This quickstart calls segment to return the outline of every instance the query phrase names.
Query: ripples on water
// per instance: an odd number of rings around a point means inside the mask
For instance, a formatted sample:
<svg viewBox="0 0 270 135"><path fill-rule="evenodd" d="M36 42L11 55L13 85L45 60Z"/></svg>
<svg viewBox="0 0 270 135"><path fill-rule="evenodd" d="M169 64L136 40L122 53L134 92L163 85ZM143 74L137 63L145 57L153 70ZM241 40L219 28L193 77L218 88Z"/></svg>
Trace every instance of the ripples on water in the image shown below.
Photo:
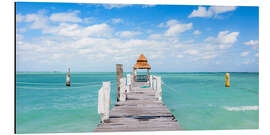
<svg viewBox="0 0 270 135"><path fill-rule="evenodd" d="M111 105L115 104L116 100L116 73L75 73L71 74L71 87L65 87L65 73L16 73L16 121L17 133L41 133L72 132L91 132L100 121L99 115L97 113L97 95L103 81L111 81L112 86L111 93ZM162 76L163 101L168 107L182 126L187 130L191 130L204 129L208 130L215 129L241 129L258 128L259 109L258 104L258 73L231 73L231 87L227 88L224 87L224 73L151 73Z"/></svg>

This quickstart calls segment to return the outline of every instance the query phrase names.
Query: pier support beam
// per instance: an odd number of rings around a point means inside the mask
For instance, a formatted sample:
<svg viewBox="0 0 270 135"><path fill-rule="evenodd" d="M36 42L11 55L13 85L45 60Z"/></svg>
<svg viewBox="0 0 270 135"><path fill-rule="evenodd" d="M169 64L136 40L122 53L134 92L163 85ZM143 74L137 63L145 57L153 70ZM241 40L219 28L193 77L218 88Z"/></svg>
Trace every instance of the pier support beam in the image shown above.
<svg viewBox="0 0 270 135"><path fill-rule="evenodd" d="M117 101L120 101L120 78L124 77L123 76L123 65L121 64L116 64L117 78Z"/></svg>

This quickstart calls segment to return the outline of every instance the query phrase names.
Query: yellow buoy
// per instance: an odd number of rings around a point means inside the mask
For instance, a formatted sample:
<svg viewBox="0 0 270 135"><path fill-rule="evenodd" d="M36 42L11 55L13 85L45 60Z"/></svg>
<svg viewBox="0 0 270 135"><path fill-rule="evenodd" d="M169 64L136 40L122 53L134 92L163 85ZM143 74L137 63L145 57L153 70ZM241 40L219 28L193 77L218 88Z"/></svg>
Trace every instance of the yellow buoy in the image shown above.
<svg viewBox="0 0 270 135"><path fill-rule="evenodd" d="M230 87L230 75L231 74L227 73L225 75L226 84L225 82L225 87Z"/></svg>

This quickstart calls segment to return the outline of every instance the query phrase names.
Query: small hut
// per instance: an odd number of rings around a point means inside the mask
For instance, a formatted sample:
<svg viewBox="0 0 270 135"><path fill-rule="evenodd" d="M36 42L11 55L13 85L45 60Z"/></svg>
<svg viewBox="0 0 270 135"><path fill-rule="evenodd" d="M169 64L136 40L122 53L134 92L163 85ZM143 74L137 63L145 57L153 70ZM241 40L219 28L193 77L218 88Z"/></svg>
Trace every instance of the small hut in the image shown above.
<svg viewBox="0 0 270 135"><path fill-rule="evenodd" d="M133 72L134 80L137 81L142 82L146 82L150 80L149 77L149 71L151 68L151 67L148 63L146 57L145 58L144 54L142 54L138 57L137 62L134 66L133 68ZM145 69L147 70L147 74L146 75L144 74L137 74L137 69Z"/></svg>

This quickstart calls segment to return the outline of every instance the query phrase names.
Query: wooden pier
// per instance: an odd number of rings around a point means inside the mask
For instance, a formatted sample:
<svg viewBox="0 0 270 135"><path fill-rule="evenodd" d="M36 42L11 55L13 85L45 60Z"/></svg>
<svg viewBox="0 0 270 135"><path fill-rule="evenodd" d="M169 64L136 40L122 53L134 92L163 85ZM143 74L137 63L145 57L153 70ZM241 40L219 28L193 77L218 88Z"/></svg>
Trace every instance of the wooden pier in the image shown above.
<svg viewBox="0 0 270 135"><path fill-rule="evenodd" d="M147 60L143 54L139 56L137 62L133 68L133 75L127 74L126 79L123 74L122 64L116 64L117 76L117 102L114 107L110 111L110 82L103 82L103 87L99 90L98 105L98 112L101 117L101 122L93 132L105 132L140 131L157 131L184 130L177 121L174 116L169 110L162 102L162 81L160 76L154 76L149 74L149 70L151 67L147 62ZM138 77L136 69L147 69L147 75L143 75L145 79L140 79L141 76Z"/></svg>
<svg viewBox="0 0 270 135"><path fill-rule="evenodd" d="M109 119L104 121L104 122L99 124L97 128L93 132L106 132L139 131L161 131L180 130L184 130L177 121L174 116L162 102L155 97L155 92L152 87L146 88L142 88L140 87L147 85L143 82L135 82L129 93L127 93L127 97L126 101L121 101L117 102L110 112L109 115Z"/></svg>

